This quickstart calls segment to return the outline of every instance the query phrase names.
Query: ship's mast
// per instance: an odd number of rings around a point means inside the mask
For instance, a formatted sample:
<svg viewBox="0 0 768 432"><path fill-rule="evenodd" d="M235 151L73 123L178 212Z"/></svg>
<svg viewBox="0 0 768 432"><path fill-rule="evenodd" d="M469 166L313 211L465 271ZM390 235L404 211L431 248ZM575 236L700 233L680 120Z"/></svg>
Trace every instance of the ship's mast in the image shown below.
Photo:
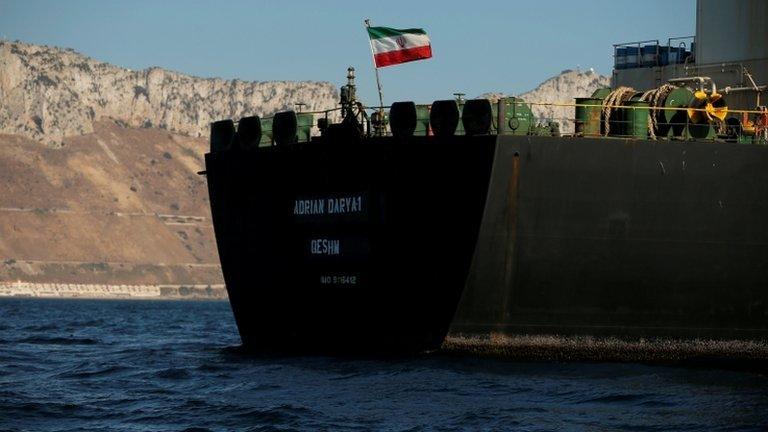
<svg viewBox="0 0 768 432"><path fill-rule="evenodd" d="M380 102L379 111L383 112L383 101L382 88L380 82L380 78L377 65L376 65L372 43L369 36L369 45L371 49L372 57L372 61L373 61L376 78L377 85ZM366 29L370 28L370 19L364 19Z"/></svg>
<svg viewBox="0 0 768 432"><path fill-rule="evenodd" d="M375 136L381 136L386 135L386 127L387 121L384 109L382 89L378 68L376 64L372 43L369 35L369 45L371 49L372 57L376 79L377 86L380 104L378 110L371 115L371 122L373 126ZM364 19L366 29L370 28L370 19Z"/></svg>

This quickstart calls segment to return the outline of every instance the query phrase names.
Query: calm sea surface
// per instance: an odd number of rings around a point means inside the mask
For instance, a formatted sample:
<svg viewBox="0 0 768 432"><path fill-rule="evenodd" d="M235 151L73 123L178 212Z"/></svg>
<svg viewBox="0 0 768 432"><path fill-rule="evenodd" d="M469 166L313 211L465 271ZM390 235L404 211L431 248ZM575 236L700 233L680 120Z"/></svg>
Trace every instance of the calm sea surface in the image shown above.
<svg viewBox="0 0 768 432"><path fill-rule="evenodd" d="M239 340L227 302L173 302L0 299L0 431L82 431L377 430L768 430L768 377L759 374L711 369L692 369L634 364L526 363L483 359L434 356L392 360L350 360L323 357L266 358L241 355L236 348Z"/></svg>

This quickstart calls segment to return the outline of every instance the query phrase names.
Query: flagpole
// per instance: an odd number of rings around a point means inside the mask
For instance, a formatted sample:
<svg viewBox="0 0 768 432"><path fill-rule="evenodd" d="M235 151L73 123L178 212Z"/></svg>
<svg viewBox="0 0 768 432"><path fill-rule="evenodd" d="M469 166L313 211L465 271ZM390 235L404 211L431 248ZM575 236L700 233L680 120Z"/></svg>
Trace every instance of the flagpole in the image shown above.
<svg viewBox="0 0 768 432"><path fill-rule="evenodd" d="M380 103L379 111L383 112L384 107L383 103L382 88L380 83L380 79L377 65L376 64L374 51L370 37L370 34L368 34L369 41L369 45L371 50L375 73ZM370 19L365 19L364 21L366 29L370 28Z"/></svg>

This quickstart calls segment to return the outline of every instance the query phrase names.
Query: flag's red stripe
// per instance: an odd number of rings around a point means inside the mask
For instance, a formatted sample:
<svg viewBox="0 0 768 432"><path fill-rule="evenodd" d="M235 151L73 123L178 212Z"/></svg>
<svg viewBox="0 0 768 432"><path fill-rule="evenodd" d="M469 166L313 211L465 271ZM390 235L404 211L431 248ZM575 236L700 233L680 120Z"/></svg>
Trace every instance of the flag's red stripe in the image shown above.
<svg viewBox="0 0 768 432"><path fill-rule="evenodd" d="M374 57L375 59L376 67L383 67L406 62L428 58L432 57L431 46L431 45L424 46L376 54Z"/></svg>

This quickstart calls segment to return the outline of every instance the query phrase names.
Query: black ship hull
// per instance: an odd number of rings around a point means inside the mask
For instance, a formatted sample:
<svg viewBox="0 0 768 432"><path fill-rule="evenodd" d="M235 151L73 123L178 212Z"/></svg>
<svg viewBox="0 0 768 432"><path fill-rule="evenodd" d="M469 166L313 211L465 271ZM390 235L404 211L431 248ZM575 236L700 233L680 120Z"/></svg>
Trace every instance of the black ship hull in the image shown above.
<svg viewBox="0 0 768 432"><path fill-rule="evenodd" d="M499 136L454 136L368 139L363 143L331 143L318 139L311 143L207 154L206 162L214 225L227 288L243 344L256 349L310 352L404 352L437 349L448 331L458 334L539 333L756 339L768 338L768 147L707 142Z"/></svg>
<svg viewBox="0 0 768 432"><path fill-rule="evenodd" d="M248 152L228 152L207 154L206 163L214 226L226 285L244 346L261 350L297 352L370 353L415 352L438 348L446 334L467 278L482 218L495 148L495 136L469 140L458 137L440 140L422 138L366 140L365 144L320 141L292 146L261 148Z"/></svg>
<svg viewBox="0 0 768 432"><path fill-rule="evenodd" d="M454 333L550 334L760 340L768 340L768 147L717 142L661 141L574 138L500 137L485 215L467 288L451 328Z"/></svg>

